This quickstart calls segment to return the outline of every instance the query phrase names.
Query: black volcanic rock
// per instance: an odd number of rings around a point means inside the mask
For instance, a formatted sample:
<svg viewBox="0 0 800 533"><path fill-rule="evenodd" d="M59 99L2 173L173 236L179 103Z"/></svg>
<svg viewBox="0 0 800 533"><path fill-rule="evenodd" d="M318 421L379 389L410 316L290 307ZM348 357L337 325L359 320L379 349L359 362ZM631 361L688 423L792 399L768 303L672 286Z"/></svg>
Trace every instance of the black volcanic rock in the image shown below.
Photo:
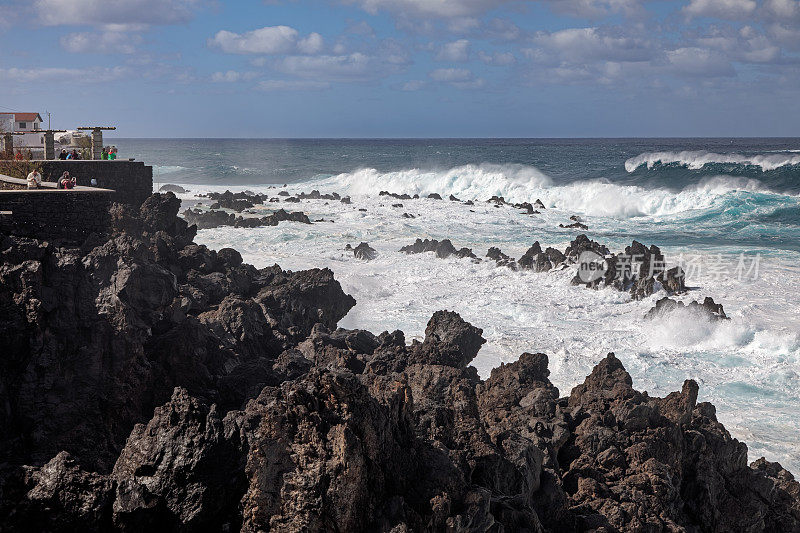
<svg viewBox="0 0 800 533"><path fill-rule="evenodd" d="M637 391L622 362L610 353L566 398L550 383L547 355L523 353L517 361L495 368L484 382L470 364L485 341L481 330L450 311L436 311L428 322L423 341L406 345L404 333L339 329L336 324L355 304L327 269L290 272L275 266L257 270L229 248L217 252L191 242L196 230L178 217L173 195L155 195L138 213L116 206L110 233L75 248L0 234L0 355L0 530L5 531L589 531L800 531L800 485L781 465L760 459L747 466L747 447L729 435L709 403L697 403L698 387L692 380L662 399ZM436 251L442 243L421 240L418 248ZM530 256L551 254L533 245Z"/></svg>
<svg viewBox="0 0 800 533"><path fill-rule="evenodd" d="M355 258L365 260L367 261L375 259L377 257L377 253L375 249L371 248L368 243L362 242L352 250Z"/></svg>
<svg viewBox="0 0 800 533"><path fill-rule="evenodd" d="M689 313L699 316L704 316L712 320L726 320L728 318L724 311L722 304L718 304L710 297L706 297L702 303L693 301L686 305L681 301L674 300L667 297L663 297L657 301L655 306L645 315L645 318L650 320L662 317L673 313L680 310L685 310Z"/></svg>
<svg viewBox="0 0 800 533"><path fill-rule="evenodd" d="M457 250L449 239L438 241L434 239L418 239L412 244L401 248L400 252L410 254L414 254L428 252L435 252L438 258L445 258L454 255L463 258L467 257L472 258L477 258L471 250L472 249L464 248Z"/></svg>
<svg viewBox="0 0 800 533"><path fill-rule="evenodd" d="M159 188L159 192L165 193L168 192L172 192L176 194L183 194L189 192L182 187L178 185L172 184L164 184Z"/></svg>
<svg viewBox="0 0 800 533"><path fill-rule="evenodd" d="M302 211L290 212L280 209L269 215L261 217L238 217L233 214L215 210L204 211L197 209L190 209L183 212L182 216L186 219L188 223L196 225L198 229L205 229L226 226L243 227L248 228L266 226L276 226L279 222L288 221L310 224L311 222L307 216Z"/></svg>

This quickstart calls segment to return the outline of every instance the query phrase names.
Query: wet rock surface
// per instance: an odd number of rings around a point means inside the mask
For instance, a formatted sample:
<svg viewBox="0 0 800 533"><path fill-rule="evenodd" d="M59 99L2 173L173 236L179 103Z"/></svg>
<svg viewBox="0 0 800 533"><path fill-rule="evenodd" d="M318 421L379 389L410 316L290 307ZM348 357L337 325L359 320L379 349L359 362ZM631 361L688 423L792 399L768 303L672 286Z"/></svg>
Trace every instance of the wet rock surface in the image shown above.
<svg viewBox="0 0 800 533"><path fill-rule="evenodd" d="M718 304L710 297L706 297L702 303L695 301L691 301L688 305L676 300L664 297L657 301L655 306L645 315L646 319L651 320L663 317L670 314L684 310L695 316L702 316L712 320L727 320L728 318L724 311L722 304Z"/></svg>
<svg viewBox="0 0 800 533"><path fill-rule="evenodd" d="M290 212L280 209L269 215L261 217L247 217L237 216L232 213L228 213L224 211L212 210L188 209L181 214L186 219L188 223L196 225L198 229L207 229L222 226L247 227L276 226L279 222L288 221L309 224L311 223L307 215L300 211Z"/></svg>
<svg viewBox="0 0 800 533"><path fill-rule="evenodd" d="M255 270L233 249L214 251L193 243L196 228L177 216L180 202L171 193L153 195L138 212L118 205L113 208L114 229L104 238L69 248L24 238L0 236L0 436L0 529L8 531L800 531L800 485L785 468L761 459L748 466L746 445L733 439L717 419L713 405L697 402L698 384L687 380L679 391L660 399L638 391L620 361L611 353L566 397L550 382L547 355L525 353L515 362L498 366L484 382L470 365L484 343L483 331L452 311L437 311L427 324L424 340L407 344L402 331L380 333L337 328L337 324L355 304L327 269L290 272L275 266ZM417 241L412 249L438 252L444 241ZM536 243L526 257L556 257Z"/></svg>

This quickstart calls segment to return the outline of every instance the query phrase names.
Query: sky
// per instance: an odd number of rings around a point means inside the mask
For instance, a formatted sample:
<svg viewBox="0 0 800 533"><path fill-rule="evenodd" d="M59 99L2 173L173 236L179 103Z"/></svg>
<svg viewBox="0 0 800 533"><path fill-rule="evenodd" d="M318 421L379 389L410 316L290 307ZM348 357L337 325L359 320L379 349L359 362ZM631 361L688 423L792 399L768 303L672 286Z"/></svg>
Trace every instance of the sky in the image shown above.
<svg viewBox="0 0 800 533"><path fill-rule="evenodd" d="M800 136L800 0L213 0L0 0L0 110L51 113L52 127L66 129L84 125L115 125L118 137L517 137Z"/></svg>

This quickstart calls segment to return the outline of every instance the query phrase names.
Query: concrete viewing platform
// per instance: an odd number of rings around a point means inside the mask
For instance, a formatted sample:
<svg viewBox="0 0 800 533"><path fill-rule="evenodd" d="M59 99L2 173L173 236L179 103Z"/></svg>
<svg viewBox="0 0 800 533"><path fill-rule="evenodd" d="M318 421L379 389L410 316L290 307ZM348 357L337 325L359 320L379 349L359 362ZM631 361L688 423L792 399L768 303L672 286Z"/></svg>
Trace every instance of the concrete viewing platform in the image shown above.
<svg viewBox="0 0 800 533"><path fill-rule="evenodd" d="M31 193L67 192L71 191L82 192L87 192L114 193L115 190L97 187L76 185L73 189L58 189L56 182L47 182L43 181L39 188L33 189L28 189L26 179L16 178L0 174L0 194L23 191Z"/></svg>
<svg viewBox="0 0 800 533"><path fill-rule="evenodd" d="M152 167L140 162L125 160L35 160L20 162L0 162L0 233L12 234L42 239L63 239L80 242L93 233L106 233L110 224L109 208L112 202L127 204L138 208L152 193ZM41 189L28 189L26 177L29 168L39 168L43 178ZM71 189L58 189L56 183L65 170L77 180L78 185ZM7 176L8 169L14 170L18 175ZM89 186L92 179L96 180L97 186Z"/></svg>

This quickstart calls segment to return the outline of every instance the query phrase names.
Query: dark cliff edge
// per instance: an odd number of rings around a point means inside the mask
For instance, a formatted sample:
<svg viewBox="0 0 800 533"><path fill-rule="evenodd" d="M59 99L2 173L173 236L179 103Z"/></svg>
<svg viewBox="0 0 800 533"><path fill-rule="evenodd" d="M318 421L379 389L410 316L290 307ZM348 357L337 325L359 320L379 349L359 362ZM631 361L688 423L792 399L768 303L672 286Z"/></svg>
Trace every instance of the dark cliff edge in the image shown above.
<svg viewBox="0 0 800 533"><path fill-rule="evenodd" d="M0 235L0 531L390 531L800 531L800 486L780 464L759 460L747 465L747 446L732 438L716 418L713 405L697 402L698 384L687 380L681 390L659 399L637 391L620 361L610 354L566 398L548 381L547 355L523 353L517 362L500 366L483 382L470 364L484 342L481 331L453 312L439 310L429 321L423 342L406 343L403 333L337 329L337 323L355 304L327 268L293 272L274 266L257 270L232 249L214 251L192 243L197 229L177 216L180 203L172 193L152 195L140 209L114 204L109 235L91 235L81 247Z"/></svg>

